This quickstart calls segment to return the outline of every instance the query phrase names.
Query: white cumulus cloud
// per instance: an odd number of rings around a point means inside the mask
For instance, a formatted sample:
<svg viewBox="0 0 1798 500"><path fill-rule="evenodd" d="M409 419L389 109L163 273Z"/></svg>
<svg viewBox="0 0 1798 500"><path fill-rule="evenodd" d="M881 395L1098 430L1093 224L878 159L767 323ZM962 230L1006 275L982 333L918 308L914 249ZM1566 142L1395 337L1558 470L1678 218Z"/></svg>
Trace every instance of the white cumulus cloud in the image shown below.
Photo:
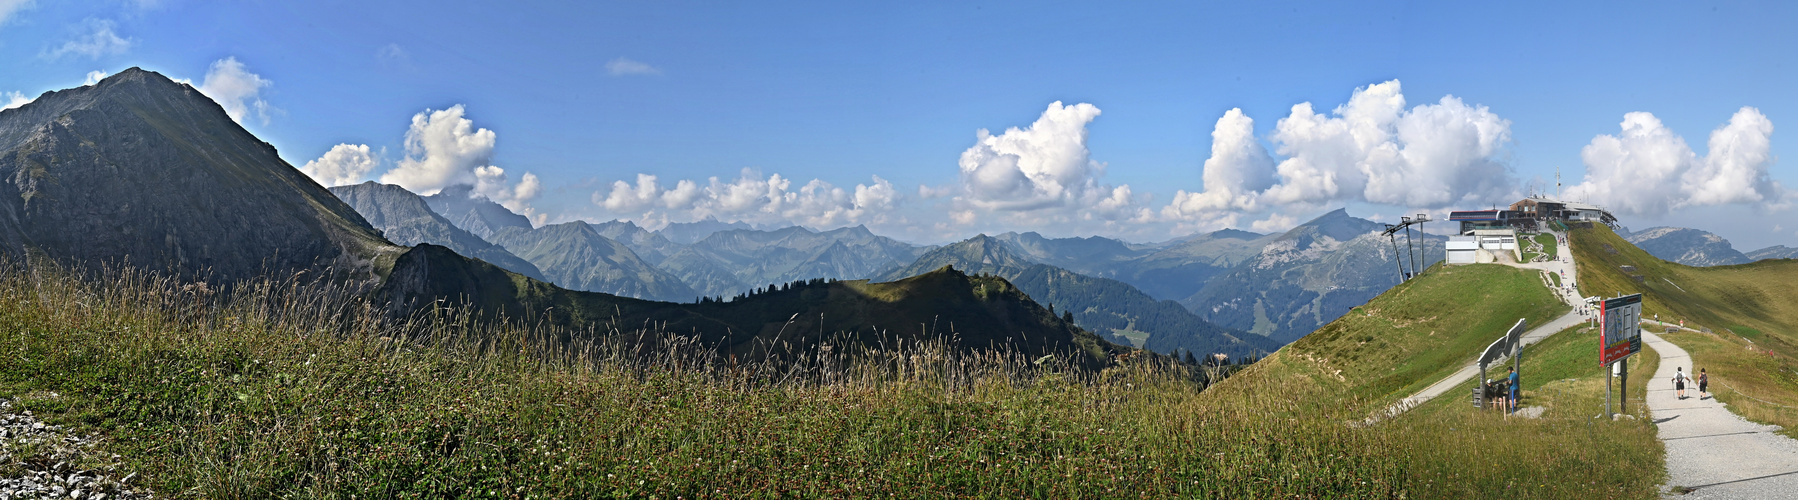
<svg viewBox="0 0 1798 500"><path fill-rule="evenodd" d="M1084 103L1067 106L1058 101L1050 104L1038 120L1025 129L1013 127L996 136L982 128L976 133L976 144L962 153L959 162L966 199L983 208L1007 210L1027 210L1063 204L1076 197L1091 184L1092 178L1103 171L1104 166L1091 160L1086 144L1088 132L1085 126L1102 113L1096 106Z"/></svg>
<svg viewBox="0 0 1798 500"><path fill-rule="evenodd" d="M1203 166L1203 191L1180 190L1160 212L1161 219L1185 228L1234 227L1242 218L1272 211L1304 210L1333 203L1358 201L1415 208L1437 208L1497 201L1517 195L1517 181L1505 163L1511 123L1483 106L1471 106L1451 95L1434 102L1409 108L1397 79L1355 89L1348 102L1327 113L1318 113L1310 102L1296 104L1265 138L1273 147L1272 154L1254 134L1253 120L1238 109L1231 109L1219 118L1212 133L1212 153ZM1271 217L1251 223L1255 227L1272 228L1288 224L1282 217Z"/></svg>
<svg viewBox="0 0 1798 500"><path fill-rule="evenodd" d="M542 192L541 182L533 173L523 173L515 185L506 170L491 164L498 136L489 129L475 127L473 121L465 117L466 108L458 104L443 110L426 110L414 115L404 138L406 156L379 178L382 183L395 184L417 193L430 195L452 185L473 185L472 196L480 196L505 205L508 209L530 216L535 213L529 202Z"/></svg>
<svg viewBox="0 0 1798 500"><path fill-rule="evenodd" d="M262 122L266 125L271 114L278 111L261 97L261 93L264 88L271 86L273 82L248 71L244 65L232 56L213 62L197 90L219 103L231 118L241 124L245 118L253 116L261 118Z"/></svg>
<svg viewBox="0 0 1798 500"><path fill-rule="evenodd" d="M475 181L475 169L490 164L496 143L496 133L487 129L474 127L472 120L465 118L465 107L459 104L443 110L426 110L415 115L404 138L407 156L398 162L395 167L382 175L380 182L399 185L409 190L423 194L432 194L447 186L460 184L473 185Z"/></svg>
<svg viewBox="0 0 1798 500"><path fill-rule="evenodd" d="M319 158L306 163L299 170L322 185L331 187L358 183L365 179L370 172L380 164L380 158L366 145L338 144Z"/></svg>
<svg viewBox="0 0 1798 500"><path fill-rule="evenodd" d="M817 227L830 227L847 224L884 222L889 213L902 202L902 194L888 181L875 175L869 183L843 188L817 178L795 188L792 180L778 174L762 175L758 170L746 168L734 179L709 178L704 184L688 180L679 180L671 187L664 187L655 175L638 174L635 183L615 180L610 190L592 193L593 203L622 218L640 221L683 219L697 220L712 217L727 221L741 221L757 223L791 223Z"/></svg>
<svg viewBox="0 0 1798 500"><path fill-rule="evenodd" d="M96 59L103 56L122 53L128 50L133 45L134 41L119 36L115 31L115 24L112 20L88 18L79 27L79 35L55 48L47 48L39 54L42 58L56 60L70 55L87 57ZM0 10L4 10L4 5L0 5Z"/></svg>
<svg viewBox="0 0 1798 500"><path fill-rule="evenodd" d="M1140 206L1148 197L1134 194L1129 186L1102 185L1098 179L1105 173L1106 164L1092 160L1087 144L1089 133L1087 127L1102 111L1089 103L1066 105L1059 101L1049 104L1040 117L1026 128L1012 127L996 135L985 129L977 130L975 144L963 152L959 157L960 184L946 193L942 188L920 187L919 194L923 199L955 193L950 202L953 222L964 225L975 224L990 216L1001 220L991 222L1027 226L1088 221L1109 225L1152 218L1152 213Z"/></svg>
<svg viewBox="0 0 1798 500"><path fill-rule="evenodd" d="M1357 89L1348 102L1327 116L1313 111L1309 102L1294 106L1289 116L1279 121L1271 138L1283 159L1275 168L1279 182L1262 193L1267 202L1312 204L1356 200L1402 206L1435 208L1458 204L1502 199L1515 194L1516 181L1501 160L1502 149L1510 140L1510 123L1483 106L1468 106L1453 96L1407 110L1398 80Z"/></svg>
<svg viewBox="0 0 1798 500"><path fill-rule="evenodd" d="M1162 210L1164 218L1185 221L1227 218L1239 211L1253 211L1259 208L1257 201L1258 193L1274 185L1274 162L1253 132L1253 120L1236 108L1228 111L1217 121L1212 136L1211 157L1204 162L1202 177L1205 190L1197 192L1177 191L1172 202Z"/></svg>
<svg viewBox="0 0 1798 500"><path fill-rule="evenodd" d="M99 82L106 77L108 73L98 70L88 72L83 85L93 85Z"/></svg>
<svg viewBox="0 0 1798 500"><path fill-rule="evenodd" d="M643 62L637 61L623 57L618 57L606 63L605 68L610 76L628 76L657 75L661 74L661 70Z"/></svg>
<svg viewBox="0 0 1798 500"><path fill-rule="evenodd" d="M1673 132L1651 113L1633 112L1625 115L1618 135L1599 135L1581 150L1581 157L1587 171L1581 183L1566 189L1567 198L1595 203L1618 213L1637 215L1661 215L1678 208L1734 204L1747 205L1765 209L1783 207L1787 201L1785 188L1770 178L1770 168L1775 160L1769 146L1774 124L1757 109L1744 106L1710 135L1708 156L1698 156L1681 137Z"/></svg>

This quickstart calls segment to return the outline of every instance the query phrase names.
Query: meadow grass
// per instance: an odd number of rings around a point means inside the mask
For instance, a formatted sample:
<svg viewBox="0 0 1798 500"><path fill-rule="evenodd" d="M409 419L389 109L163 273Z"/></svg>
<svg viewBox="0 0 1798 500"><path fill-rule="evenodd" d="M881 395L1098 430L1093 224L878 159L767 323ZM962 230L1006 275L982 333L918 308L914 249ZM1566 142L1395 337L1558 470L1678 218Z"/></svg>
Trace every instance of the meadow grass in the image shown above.
<svg viewBox="0 0 1798 500"><path fill-rule="evenodd" d="M1589 419L1604 413L1606 385L1604 369L1597 364L1598 343L1596 329L1581 325L1557 333L1523 350L1521 404L1526 407L1539 406L1544 408L1543 419ZM1651 348L1629 357L1629 399L1627 408L1621 398L1621 382L1613 378L1612 412L1630 414L1642 419L1649 417L1643 399L1648 381L1658 367L1659 357ZM1471 406L1471 392L1476 381L1468 381L1438 398L1407 412L1407 418L1437 418L1469 411L1482 411ZM1489 377L1495 380L1505 376L1508 363L1489 367ZM1655 430L1649 426L1647 439L1653 439Z"/></svg>
<svg viewBox="0 0 1798 500"><path fill-rule="evenodd" d="M1257 363L1232 382L1246 382L1252 379L1300 377L1311 383L1329 388L1329 405L1351 404L1370 412L1417 392L1466 365L1522 318L1533 326L1556 318L1571 310L1544 287L1538 272L1494 264L1434 267L1418 278L1399 285L1288 346L1269 358L1280 363Z"/></svg>
<svg viewBox="0 0 1798 500"><path fill-rule="evenodd" d="M344 290L290 279L250 283L220 291L128 270L83 277L42 267L0 269L0 394L50 420L103 436L105 446L165 497L450 497L535 498L652 497L939 497L1460 498L1499 495L1523 498L1654 497L1660 449L1632 423L1525 423L1475 414L1358 427L1363 407L1325 387L1295 378L1261 377L1203 388L1185 367L1128 359L1099 372L999 353L954 351L935 343L796 353L782 362L732 365L683 339L646 332L585 332L592 342L555 343L562 335L524 322L481 323L451 307L396 320Z"/></svg>
<svg viewBox="0 0 1798 500"><path fill-rule="evenodd" d="M1677 324L1683 320L1687 328L1673 331L1655 328L1667 340L1690 352L1693 362L1686 371L1708 370L1713 395L1733 412L1754 421L1782 426L1784 435L1798 438L1798 339L1798 260L1772 259L1742 265L1709 267L1692 267L1660 260L1623 239L1606 227L1574 230L1570 235L1579 271L1579 288L1583 294L1608 297L1634 293L1643 293L1643 317Z"/></svg>

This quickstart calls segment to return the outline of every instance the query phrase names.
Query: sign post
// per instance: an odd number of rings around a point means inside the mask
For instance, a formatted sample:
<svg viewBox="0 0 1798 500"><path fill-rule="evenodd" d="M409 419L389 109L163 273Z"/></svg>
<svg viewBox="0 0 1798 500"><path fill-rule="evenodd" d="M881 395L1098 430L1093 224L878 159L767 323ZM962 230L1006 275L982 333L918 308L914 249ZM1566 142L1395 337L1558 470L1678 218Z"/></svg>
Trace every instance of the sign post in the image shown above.
<svg viewBox="0 0 1798 500"><path fill-rule="evenodd" d="M1527 327L1527 319L1520 319L1504 336L1490 344L1478 360L1479 369L1478 394L1484 395L1484 387L1487 377L1487 368L1494 361L1509 356L1512 360L1514 369L1520 371L1521 338ZM1481 397L1480 402L1483 408L1488 402Z"/></svg>
<svg viewBox="0 0 1798 500"><path fill-rule="evenodd" d="M1640 321L1642 295L1640 293L1603 300L1600 310L1600 364L1607 368L1606 417L1612 418L1610 402L1610 369L1614 363L1622 361L1641 350ZM1620 408L1626 413L1627 390L1626 385L1620 389ZM1621 383L1627 384L1627 371L1619 371Z"/></svg>

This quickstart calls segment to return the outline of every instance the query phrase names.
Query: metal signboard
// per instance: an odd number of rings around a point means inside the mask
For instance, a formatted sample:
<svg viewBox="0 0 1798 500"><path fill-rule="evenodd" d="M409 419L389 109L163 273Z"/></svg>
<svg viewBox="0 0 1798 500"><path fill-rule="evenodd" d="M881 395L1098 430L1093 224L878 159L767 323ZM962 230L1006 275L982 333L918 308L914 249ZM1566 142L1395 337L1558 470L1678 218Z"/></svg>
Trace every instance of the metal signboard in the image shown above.
<svg viewBox="0 0 1798 500"><path fill-rule="evenodd" d="M1641 351L1640 319L1642 294L1633 294L1604 300L1600 309L1601 341L1600 366L1610 364Z"/></svg>

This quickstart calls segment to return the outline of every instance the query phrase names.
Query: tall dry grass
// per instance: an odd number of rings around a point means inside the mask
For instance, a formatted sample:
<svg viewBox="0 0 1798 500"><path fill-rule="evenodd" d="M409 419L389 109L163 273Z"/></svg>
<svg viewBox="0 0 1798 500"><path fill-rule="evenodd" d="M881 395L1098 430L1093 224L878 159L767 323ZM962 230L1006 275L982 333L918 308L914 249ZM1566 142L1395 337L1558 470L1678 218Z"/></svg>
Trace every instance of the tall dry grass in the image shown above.
<svg viewBox="0 0 1798 500"><path fill-rule="evenodd" d="M1555 420L1534 424L1470 415L1441 420L1355 428L1359 405L1318 408L1319 387L1296 379L1267 378L1254 384L1225 384L1207 392L1187 368L1142 358L1099 372L1075 369L1063 359L951 350L940 342L769 347L780 355L757 362L735 362L681 337L645 329L565 332L528 318L486 323L451 303L396 319L352 290L294 275L219 289L128 269L81 274L42 265L0 269L0 394L51 418L108 436L106 445L165 495L191 497L485 497L508 498L673 497L1213 497L1443 498L1495 495L1526 497L1653 497L1657 480L1637 473L1659 465L1659 447L1644 447L1642 428Z"/></svg>

